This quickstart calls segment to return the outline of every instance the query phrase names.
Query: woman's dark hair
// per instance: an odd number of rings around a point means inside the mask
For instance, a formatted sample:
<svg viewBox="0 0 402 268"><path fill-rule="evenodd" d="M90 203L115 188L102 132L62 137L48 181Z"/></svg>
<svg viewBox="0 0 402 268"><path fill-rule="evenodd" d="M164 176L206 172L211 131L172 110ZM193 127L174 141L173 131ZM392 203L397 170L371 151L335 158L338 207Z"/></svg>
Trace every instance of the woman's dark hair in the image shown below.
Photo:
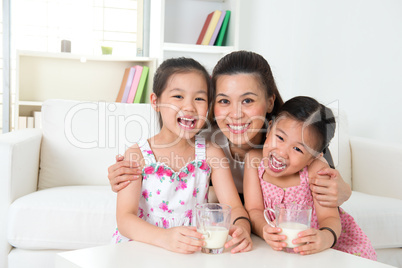
<svg viewBox="0 0 402 268"><path fill-rule="evenodd" d="M329 144L335 133L336 123L334 115L332 110L321 104L314 99L310 97L303 96L299 96L291 99L285 102L280 109L278 113L278 118L282 116L282 115L291 117L293 119L303 123L314 131L318 138L317 147L313 148L320 153L325 151Z"/></svg>
<svg viewBox="0 0 402 268"><path fill-rule="evenodd" d="M278 110L282 105L283 101L277 87L269 64L262 56L256 53L247 51L236 51L226 55L219 60L212 73L212 96L214 101L216 96L216 86L217 80L220 76L225 75L247 74L251 74L256 76L262 86L265 90L266 97L268 98L274 95L275 99L274 106L272 112L266 114L266 122L268 122L277 114ZM215 122L214 117L214 102L213 100L209 112L209 122Z"/></svg>
<svg viewBox="0 0 402 268"><path fill-rule="evenodd" d="M154 76L153 87L153 91L158 99L159 99L166 88L169 81L172 75L181 73L198 72L204 77L207 84L208 103L210 103L212 99L211 81L210 76L204 66L197 61L191 58L180 57L178 58L171 58L164 61L162 63L157 69ZM161 128L162 126L162 121L160 116L159 121Z"/></svg>

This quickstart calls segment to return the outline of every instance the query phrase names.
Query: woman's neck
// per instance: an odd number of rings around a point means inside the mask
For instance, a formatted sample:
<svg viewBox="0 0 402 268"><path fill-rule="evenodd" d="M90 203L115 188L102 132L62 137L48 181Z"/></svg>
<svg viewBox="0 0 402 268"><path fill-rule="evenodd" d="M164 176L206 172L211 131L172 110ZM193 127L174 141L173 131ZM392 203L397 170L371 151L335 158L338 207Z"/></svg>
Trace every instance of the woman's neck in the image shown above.
<svg viewBox="0 0 402 268"><path fill-rule="evenodd" d="M229 146L231 154L233 158L234 159L241 162L244 162L245 155L251 150L257 148L255 147L260 145L263 139L263 133L258 133L250 142L242 144L235 144L229 141Z"/></svg>

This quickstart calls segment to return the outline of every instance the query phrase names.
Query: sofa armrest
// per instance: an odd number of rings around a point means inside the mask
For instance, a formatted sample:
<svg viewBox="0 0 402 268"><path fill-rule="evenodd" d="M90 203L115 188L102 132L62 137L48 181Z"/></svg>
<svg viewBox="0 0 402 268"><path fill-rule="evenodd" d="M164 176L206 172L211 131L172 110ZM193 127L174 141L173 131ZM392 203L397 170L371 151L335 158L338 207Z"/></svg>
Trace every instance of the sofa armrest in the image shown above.
<svg viewBox="0 0 402 268"><path fill-rule="evenodd" d="M402 185L400 166L402 162L402 144L396 143L387 143L372 139L357 137L351 137L350 142L352 158L352 190L374 195L397 198L402 199L401 191Z"/></svg>
<svg viewBox="0 0 402 268"><path fill-rule="evenodd" d="M42 135L41 129L26 129L0 135L0 168L1 172L0 177L0 219L6 219L9 207L12 202L18 198L33 192L37 190L39 163L40 148ZM7 256L11 247L7 241L6 228L6 220L1 220L0 225L0 267L7 267Z"/></svg>

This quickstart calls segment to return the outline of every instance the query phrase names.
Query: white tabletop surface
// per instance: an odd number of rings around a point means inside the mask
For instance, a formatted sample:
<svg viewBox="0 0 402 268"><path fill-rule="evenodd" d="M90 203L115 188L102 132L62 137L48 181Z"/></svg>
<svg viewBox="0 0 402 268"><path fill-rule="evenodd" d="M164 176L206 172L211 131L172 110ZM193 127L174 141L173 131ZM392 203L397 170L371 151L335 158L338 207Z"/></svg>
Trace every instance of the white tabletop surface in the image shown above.
<svg viewBox="0 0 402 268"><path fill-rule="evenodd" d="M56 268L113 268L156 267L171 268L189 267L193 268L202 267L215 268L213 267L248 268L254 267L285 268L289 267L306 268L318 267L321 268L344 268L348 267L359 268L387 268L394 267L382 263L369 260L335 250L329 249L319 253L304 256L277 251L272 250L268 244L260 238L253 235L253 250L249 252L243 253L231 254L229 250L225 250L223 254L212 255L199 252L192 254L182 254L176 253L154 246L138 242L130 242L96 247L59 253L56 257Z"/></svg>

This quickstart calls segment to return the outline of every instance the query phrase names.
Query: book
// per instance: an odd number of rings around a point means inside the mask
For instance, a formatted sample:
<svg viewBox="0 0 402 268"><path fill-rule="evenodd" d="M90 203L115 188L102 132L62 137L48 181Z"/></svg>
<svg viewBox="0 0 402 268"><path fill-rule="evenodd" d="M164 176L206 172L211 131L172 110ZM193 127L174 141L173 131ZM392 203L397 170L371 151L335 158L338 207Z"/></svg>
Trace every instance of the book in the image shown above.
<svg viewBox="0 0 402 268"><path fill-rule="evenodd" d="M134 75L136 70L134 67L130 67L130 71L125 88L125 89L121 102L126 103L127 101L128 96L130 91L133 80Z"/></svg>
<svg viewBox="0 0 402 268"><path fill-rule="evenodd" d="M212 16L215 13L213 12L212 12L208 14L204 24L197 41L196 44L201 45L202 42L205 35L205 33L211 20Z"/></svg>
<svg viewBox="0 0 402 268"><path fill-rule="evenodd" d="M27 116L27 126L25 127L30 128L34 128L34 117L29 116L28 118Z"/></svg>
<svg viewBox="0 0 402 268"><path fill-rule="evenodd" d="M138 87L139 81L140 80L143 68L142 66L136 65L135 67L134 65L135 71L135 72L131 87L129 94L129 95L126 102L129 103L133 103L136 92Z"/></svg>
<svg viewBox="0 0 402 268"><path fill-rule="evenodd" d="M18 119L18 129L23 129L27 128L27 116L19 116Z"/></svg>
<svg viewBox="0 0 402 268"><path fill-rule="evenodd" d="M219 19L222 12L223 11L218 10L214 11L213 15L207 29L202 42L201 44L204 45L208 45L211 39L213 33L219 20Z"/></svg>
<svg viewBox="0 0 402 268"><path fill-rule="evenodd" d="M213 46L217 38L218 34L219 33L224 19L226 14L226 11L222 11L221 15L216 26L211 38L211 41L210 39L209 45Z"/></svg>
<svg viewBox="0 0 402 268"><path fill-rule="evenodd" d="M127 84L128 77L130 72L130 67L129 67L127 68L126 68L124 73L122 82L116 100L116 102L121 102L124 94L126 84Z"/></svg>
<svg viewBox="0 0 402 268"><path fill-rule="evenodd" d="M42 126L41 116L41 112L39 111L35 111L33 112L34 122L34 128L41 128Z"/></svg>
<svg viewBox="0 0 402 268"><path fill-rule="evenodd" d="M146 84L148 76L149 71L149 67L145 66L143 66L143 68L141 76L136 93L134 100L134 103L141 103L142 97L143 97Z"/></svg>
<svg viewBox="0 0 402 268"><path fill-rule="evenodd" d="M228 26L231 13L231 11L227 10L226 9L226 14L224 19L216 41L215 44L217 46L222 46Z"/></svg>

